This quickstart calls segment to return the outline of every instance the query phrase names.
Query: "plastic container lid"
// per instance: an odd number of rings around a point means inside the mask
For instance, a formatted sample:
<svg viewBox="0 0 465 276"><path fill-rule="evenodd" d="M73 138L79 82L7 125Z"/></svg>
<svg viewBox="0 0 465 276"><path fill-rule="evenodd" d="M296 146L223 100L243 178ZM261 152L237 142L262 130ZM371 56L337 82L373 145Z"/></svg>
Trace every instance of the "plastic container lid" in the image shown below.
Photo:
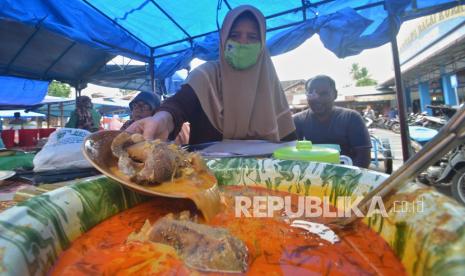
<svg viewBox="0 0 465 276"><path fill-rule="evenodd" d="M334 148L323 146L313 145L311 141L303 140L305 141L297 141L296 147L286 147L280 148L274 151L273 156L278 159L291 160L295 160L314 161L340 164L340 154L338 150Z"/></svg>

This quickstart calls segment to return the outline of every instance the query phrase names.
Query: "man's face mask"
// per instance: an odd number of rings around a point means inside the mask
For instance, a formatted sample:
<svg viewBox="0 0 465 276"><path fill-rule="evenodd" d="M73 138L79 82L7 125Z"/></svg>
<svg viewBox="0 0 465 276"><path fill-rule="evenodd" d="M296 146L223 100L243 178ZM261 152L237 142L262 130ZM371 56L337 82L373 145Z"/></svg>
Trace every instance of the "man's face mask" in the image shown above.
<svg viewBox="0 0 465 276"><path fill-rule="evenodd" d="M234 69L239 70L243 70L247 69L256 64L259 55L261 50L261 43L243 44L234 41L230 39L228 39L225 46L224 53L225 59Z"/></svg>

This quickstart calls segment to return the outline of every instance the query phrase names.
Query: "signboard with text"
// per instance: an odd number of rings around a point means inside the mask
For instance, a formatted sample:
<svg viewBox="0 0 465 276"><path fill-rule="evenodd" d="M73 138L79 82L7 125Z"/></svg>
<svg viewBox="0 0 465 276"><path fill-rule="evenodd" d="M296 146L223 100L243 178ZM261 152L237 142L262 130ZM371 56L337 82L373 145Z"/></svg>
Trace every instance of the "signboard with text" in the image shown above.
<svg viewBox="0 0 465 276"><path fill-rule="evenodd" d="M431 45L434 44L448 36L451 32L458 28L465 28L465 5L461 5L432 15L426 16L410 34L400 45L400 60L401 64L412 58Z"/></svg>

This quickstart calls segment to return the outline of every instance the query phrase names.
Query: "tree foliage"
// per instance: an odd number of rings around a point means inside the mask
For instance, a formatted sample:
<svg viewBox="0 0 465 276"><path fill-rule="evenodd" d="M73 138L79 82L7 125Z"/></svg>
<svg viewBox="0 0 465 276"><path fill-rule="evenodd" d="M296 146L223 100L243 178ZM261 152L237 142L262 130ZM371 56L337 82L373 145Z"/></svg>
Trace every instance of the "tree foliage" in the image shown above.
<svg viewBox="0 0 465 276"><path fill-rule="evenodd" d="M356 86L360 87L361 86L369 86L376 85L377 81L371 78L368 71L366 67L362 67L357 63L353 63L352 66L350 73L352 77L356 82Z"/></svg>
<svg viewBox="0 0 465 276"><path fill-rule="evenodd" d="M47 94L50 96L63 97L67 98L69 97L71 93L71 89L69 85L65 83L63 83L53 80L49 85Z"/></svg>

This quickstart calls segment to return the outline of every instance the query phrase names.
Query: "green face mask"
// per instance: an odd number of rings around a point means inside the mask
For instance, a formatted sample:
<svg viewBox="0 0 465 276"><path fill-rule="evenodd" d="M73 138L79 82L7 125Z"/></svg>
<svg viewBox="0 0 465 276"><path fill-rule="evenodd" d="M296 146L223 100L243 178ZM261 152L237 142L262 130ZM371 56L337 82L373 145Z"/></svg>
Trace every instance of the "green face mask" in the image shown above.
<svg viewBox="0 0 465 276"><path fill-rule="evenodd" d="M256 64L259 55L261 50L261 43L246 44L242 44L229 39L228 39L225 46L224 53L225 60L236 70L243 70L247 69Z"/></svg>

